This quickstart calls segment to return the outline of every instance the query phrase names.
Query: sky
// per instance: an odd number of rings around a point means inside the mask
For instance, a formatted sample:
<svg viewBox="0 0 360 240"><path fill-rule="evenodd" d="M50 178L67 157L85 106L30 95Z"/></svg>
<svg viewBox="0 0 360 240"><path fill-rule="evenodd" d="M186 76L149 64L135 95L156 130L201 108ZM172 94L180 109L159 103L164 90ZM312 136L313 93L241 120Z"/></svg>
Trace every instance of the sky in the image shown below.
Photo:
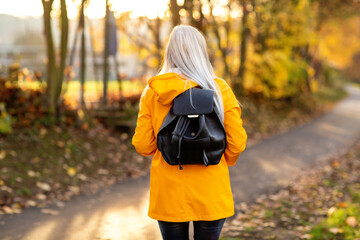
<svg viewBox="0 0 360 240"><path fill-rule="evenodd" d="M133 17L142 16L147 16L151 18L156 18L157 14L162 17L167 8L167 4L168 0L109 0L109 3L112 4L112 10L118 13L128 11L133 11ZM7 14L16 16L20 17L35 16L40 16L43 14L43 10L41 0L0 0L0 14ZM91 0L86 13L90 18L100 18L104 16L105 10L105 0ZM68 8L68 14L70 18L75 18L77 14L77 4L81 1L79 0L70 0L66 0ZM58 8L59 4L59 0L55 0L53 6Z"/></svg>

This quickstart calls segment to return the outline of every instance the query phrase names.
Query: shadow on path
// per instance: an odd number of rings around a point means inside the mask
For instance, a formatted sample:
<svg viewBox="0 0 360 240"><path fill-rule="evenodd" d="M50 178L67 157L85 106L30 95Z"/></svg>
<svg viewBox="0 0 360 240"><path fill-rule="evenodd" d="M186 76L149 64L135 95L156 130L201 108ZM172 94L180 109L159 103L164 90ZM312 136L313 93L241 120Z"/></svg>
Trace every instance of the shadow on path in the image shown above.
<svg viewBox="0 0 360 240"><path fill-rule="evenodd" d="M2 219L5 223L0 226L0 240L20 239L25 240L65 239L69 240L108 239L144 239L145 235L147 239L152 240L160 239L160 234L157 228L156 222L147 217L149 180L149 176L136 179L132 179L122 184L111 186L96 194L76 196L61 209L55 206L47 207L61 212L56 216L47 215L40 212L40 209L36 208L25 209L22 214L14 215L9 215Z"/></svg>
<svg viewBox="0 0 360 240"><path fill-rule="evenodd" d="M283 186L299 173L307 168L323 163L331 157L345 152L360 135L360 90L352 87L347 87L350 96L338 104L333 111L320 117L309 123L282 134L270 138L244 151L235 167L230 168L231 179L234 196L236 202L253 200L261 194L271 192ZM154 240L161 239L157 224L158 223L147 216L149 190L149 175L138 179L133 179L120 184L109 187L96 194L78 196L66 204L57 216L45 215L37 208L25 209L22 214L12 215L5 215L0 218L0 240L11 240L15 239L30 240L64 239L64 240L93 239L103 240L108 239L135 240L139 239ZM49 208L60 210L55 205Z"/></svg>

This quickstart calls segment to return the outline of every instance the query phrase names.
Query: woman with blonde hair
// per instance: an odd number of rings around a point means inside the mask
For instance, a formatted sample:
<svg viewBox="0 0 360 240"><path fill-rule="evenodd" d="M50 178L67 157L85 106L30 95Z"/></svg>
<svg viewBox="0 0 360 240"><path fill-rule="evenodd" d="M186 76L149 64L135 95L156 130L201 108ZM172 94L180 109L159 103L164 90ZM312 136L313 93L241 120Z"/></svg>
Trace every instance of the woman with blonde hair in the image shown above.
<svg viewBox="0 0 360 240"><path fill-rule="evenodd" d="M148 216L158 221L163 240L184 240L189 239L189 222L193 220L195 240L207 240L218 239L226 218L234 215L234 205L230 182L228 166L234 166L240 154L245 148L247 136L242 124L240 106L231 89L225 81L216 77L212 66L208 58L206 42L203 36L196 28L184 25L174 27L166 47L163 65L159 74L149 80L140 100L140 107L134 136L132 142L138 152L145 156L153 155L150 176L150 199ZM178 166L170 165L165 161L157 146L157 134L173 103L174 98L193 87L213 90L215 107L219 114L226 133L226 149L218 164L206 166L202 165L184 165L181 171Z"/></svg>

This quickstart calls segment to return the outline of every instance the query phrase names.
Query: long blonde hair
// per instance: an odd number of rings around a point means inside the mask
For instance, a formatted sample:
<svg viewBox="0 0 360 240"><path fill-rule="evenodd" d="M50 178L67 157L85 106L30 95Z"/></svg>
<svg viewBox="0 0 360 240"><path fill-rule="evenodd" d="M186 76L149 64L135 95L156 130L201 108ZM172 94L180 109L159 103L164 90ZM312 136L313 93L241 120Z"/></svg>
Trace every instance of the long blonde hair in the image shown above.
<svg viewBox="0 0 360 240"><path fill-rule="evenodd" d="M209 60L205 38L203 36L196 28L185 25L180 25L173 28L165 50L163 65L159 73L162 74L171 71L174 69L185 77L192 80L198 84L201 88L214 90L215 94L214 95L215 105L219 112L223 121L224 119L224 109L220 90L214 79L215 75L213 68Z"/></svg>

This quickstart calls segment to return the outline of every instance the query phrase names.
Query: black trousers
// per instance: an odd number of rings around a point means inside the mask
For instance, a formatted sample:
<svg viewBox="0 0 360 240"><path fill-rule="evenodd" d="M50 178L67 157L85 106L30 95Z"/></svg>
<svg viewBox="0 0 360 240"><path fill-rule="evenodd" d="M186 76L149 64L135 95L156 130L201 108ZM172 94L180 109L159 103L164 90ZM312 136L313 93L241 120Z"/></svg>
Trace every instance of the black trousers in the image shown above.
<svg viewBox="0 0 360 240"><path fill-rule="evenodd" d="M193 221L194 229L194 240L218 240L224 223L226 219L221 219L213 221ZM161 233L164 240L189 240L189 222L172 222L158 221Z"/></svg>

